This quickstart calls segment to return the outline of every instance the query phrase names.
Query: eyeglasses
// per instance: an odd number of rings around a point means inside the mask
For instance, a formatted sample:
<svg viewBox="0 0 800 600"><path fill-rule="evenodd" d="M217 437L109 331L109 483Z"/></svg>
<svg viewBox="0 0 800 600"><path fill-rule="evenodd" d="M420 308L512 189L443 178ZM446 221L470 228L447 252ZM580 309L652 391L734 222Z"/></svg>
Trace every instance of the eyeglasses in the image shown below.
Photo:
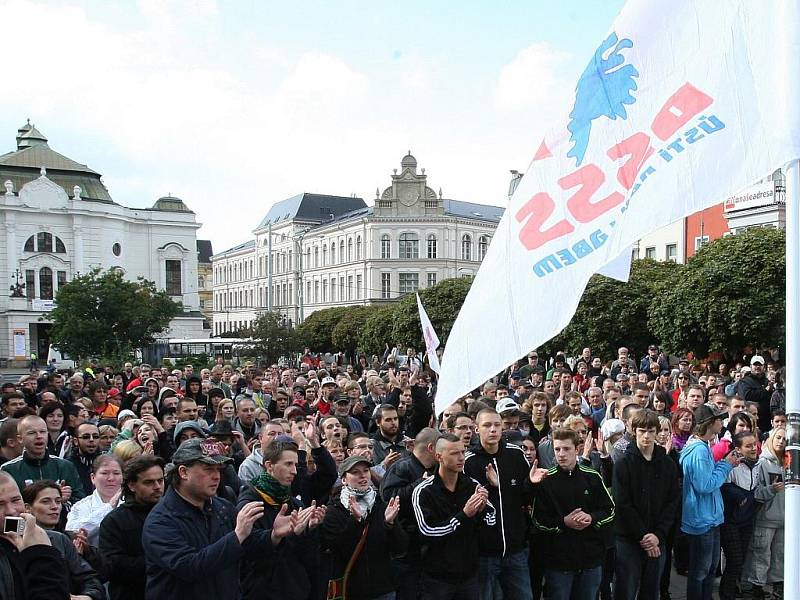
<svg viewBox="0 0 800 600"><path fill-rule="evenodd" d="M96 439L100 439L101 436L98 434L84 434L79 436L79 439L86 440Z"/></svg>

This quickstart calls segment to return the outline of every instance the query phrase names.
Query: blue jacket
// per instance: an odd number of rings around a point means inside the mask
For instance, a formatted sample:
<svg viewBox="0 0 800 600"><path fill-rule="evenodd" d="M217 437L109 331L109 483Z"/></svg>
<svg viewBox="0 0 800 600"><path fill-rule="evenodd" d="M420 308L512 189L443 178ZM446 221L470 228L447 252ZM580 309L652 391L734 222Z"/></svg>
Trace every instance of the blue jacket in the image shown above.
<svg viewBox="0 0 800 600"><path fill-rule="evenodd" d="M725 459L715 463L709 445L701 439L692 436L678 457L684 473L682 518L681 531L691 535L700 535L723 523L724 519L724 507L721 489L733 467Z"/></svg>
<svg viewBox="0 0 800 600"><path fill-rule="evenodd" d="M169 488L165 495L147 516L142 535L142 544L146 560L147 579L145 595L146 600L181 600L207 598L218 600L236 600L240 599L239 575L240 559L248 550L263 553L271 552L270 530L263 535L252 534L241 545L235 534L235 513L232 505L218 496L209 500L202 511L181 498L173 488Z"/></svg>

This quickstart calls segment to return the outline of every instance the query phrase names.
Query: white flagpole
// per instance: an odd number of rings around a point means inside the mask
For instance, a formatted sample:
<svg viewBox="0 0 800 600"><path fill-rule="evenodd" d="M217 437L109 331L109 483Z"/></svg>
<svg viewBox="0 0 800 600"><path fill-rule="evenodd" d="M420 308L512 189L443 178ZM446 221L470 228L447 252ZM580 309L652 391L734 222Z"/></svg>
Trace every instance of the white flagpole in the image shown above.
<svg viewBox="0 0 800 600"><path fill-rule="evenodd" d="M797 475L800 465L791 464L800 457L799 437L800 433L800 366L800 285L800 161L794 160L788 166L786 176L786 343L785 351L786 363L786 410L788 423L787 432L787 457L790 461L789 471ZM789 477L785 490L785 506L784 597L788 599L800 598L800 484Z"/></svg>

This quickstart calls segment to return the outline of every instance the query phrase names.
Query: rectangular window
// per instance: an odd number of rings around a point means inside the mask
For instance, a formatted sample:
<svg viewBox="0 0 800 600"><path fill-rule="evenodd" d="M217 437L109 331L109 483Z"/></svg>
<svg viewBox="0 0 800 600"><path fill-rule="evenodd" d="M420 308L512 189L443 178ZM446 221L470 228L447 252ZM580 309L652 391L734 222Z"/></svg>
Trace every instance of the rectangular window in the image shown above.
<svg viewBox="0 0 800 600"><path fill-rule="evenodd" d="M632 260L638 260L640 257L640 251L639 247L634 247L632 250Z"/></svg>
<svg viewBox="0 0 800 600"><path fill-rule="evenodd" d="M165 285L165 291L170 296L182 296L181 267L181 260L166 260L165 263L166 276Z"/></svg>
<svg viewBox="0 0 800 600"><path fill-rule="evenodd" d="M666 260L674 262L677 262L677 244L666 244Z"/></svg>
<svg viewBox="0 0 800 600"><path fill-rule="evenodd" d="M356 281L357 299L362 299L363 275L357 275Z"/></svg>
<svg viewBox="0 0 800 600"><path fill-rule="evenodd" d="M348 301L353 299L353 278L352 276L348 276L347 283L347 292L348 298L347 296Z"/></svg>
<svg viewBox="0 0 800 600"><path fill-rule="evenodd" d="M390 239L388 235L383 235L381 239L381 259L389 259L391 256L391 243Z"/></svg>
<svg viewBox="0 0 800 600"><path fill-rule="evenodd" d="M382 299L387 299L391 298L391 273L381 273L381 295Z"/></svg>
<svg viewBox="0 0 800 600"><path fill-rule="evenodd" d="M343 276L339 278L339 297L340 301L344 301L346 297L345 279Z"/></svg>
<svg viewBox="0 0 800 600"><path fill-rule="evenodd" d="M645 250L645 258L652 259L656 259L656 248L654 247L647 247Z"/></svg>
<svg viewBox="0 0 800 600"><path fill-rule="evenodd" d="M59 290L62 286L66 285L67 280L66 277L66 271L57 271L57 285Z"/></svg>
<svg viewBox="0 0 800 600"><path fill-rule="evenodd" d="M318 303L319 301L319 281L315 281L314 284L314 303Z"/></svg>
<svg viewBox="0 0 800 600"><path fill-rule="evenodd" d="M330 283L331 291L331 302L335 302L337 298L337 289L336 282L335 278L332 278Z"/></svg>
<svg viewBox="0 0 800 600"><path fill-rule="evenodd" d="M328 284L327 280L323 280L322 285L322 302L325 303L327 302L328 290Z"/></svg>
<svg viewBox="0 0 800 600"><path fill-rule="evenodd" d="M432 234L427 237L427 255L428 259L437 259L437 241L435 236Z"/></svg>
<svg viewBox="0 0 800 600"><path fill-rule="evenodd" d="M53 252L53 243L52 234L44 232L39 232L37 235L37 248L39 252Z"/></svg>
<svg viewBox="0 0 800 600"><path fill-rule="evenodd" d="M35 278L35 270L25 270L25 285L26 295L28 299L32 299L36 297Z"/></svg>
<svg viewBox="0 0 800 600"><path fill-rule="evenodd" d="M435 273L428 273L427 276L427 287L432 287L436 285L437 281L437 274Z"/></svg>
<svg viewBox="0 0 800 600"><path fill-rule="evenodd" d="M419 273L399 273L399 290L400 294L410 293L416 291L419 287Z"/></svg>
<svg viewBox="0 0 800 600"><path fill-rule="evenodd" d="M698 251L704 245L708 243L709 241L709 236L697 236L699 237L695 237L695 251Z"/></svg>

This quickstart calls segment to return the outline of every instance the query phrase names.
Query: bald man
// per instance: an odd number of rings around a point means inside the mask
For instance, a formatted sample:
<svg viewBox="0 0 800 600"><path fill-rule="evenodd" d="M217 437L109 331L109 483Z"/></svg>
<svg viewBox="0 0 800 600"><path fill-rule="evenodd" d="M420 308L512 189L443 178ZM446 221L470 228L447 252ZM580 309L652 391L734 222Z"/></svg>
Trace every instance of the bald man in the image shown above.
<svg viewBox="0 0 800 600"><path fill-rule="evenodd" d="M86 494L78 474L73 464L67 461L47 453L47 443L48 431L44 420L37 416L27 416L19 421L17 432L18 439L23 448L22 455L3 464L1 468L13 477L20 489L38 480L47 479L55 481L61 486L63 502L74 502L83 498Z"/></svg>

